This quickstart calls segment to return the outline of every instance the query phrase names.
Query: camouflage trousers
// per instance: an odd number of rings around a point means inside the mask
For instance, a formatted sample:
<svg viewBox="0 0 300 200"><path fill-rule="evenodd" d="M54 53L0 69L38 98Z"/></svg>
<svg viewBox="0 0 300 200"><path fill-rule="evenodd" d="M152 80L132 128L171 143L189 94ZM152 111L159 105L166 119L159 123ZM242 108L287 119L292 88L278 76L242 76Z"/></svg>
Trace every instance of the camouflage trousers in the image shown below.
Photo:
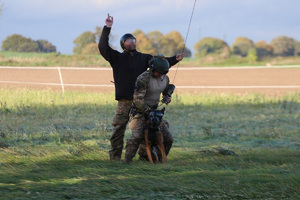
<svg viewBox="0 0 300 200"><path fill-rule="evenodd" d="M112 135L110 139L111 144L111 148L109 152L110 158L110 160L120 160L123 148L124 139L124 135L128 121L129 121L129 115L130 109L132 105L132 100L125 100L123 99L118 101L118 106L112 123L113 127Z"/></svg>
<svg viewBox="0 0 300 200"><path fill-rule="evenodd" d="M144 137L145 117L141 114L137 114L134 119L131 120L129 124L129 128L130 128L132 132L132 137L127 140L125 158L125 162L128 163L132 162L132 160L136 154L137 151L140 146L140 150L139 153L141 157L147 157L146 151L145 150L145 146L143 142L144 141ZM164 141L164 145L167 156L172 146L173 141L173 137L170 132L169 129L169 125L167 121L163 119L159 127L159 128L163 135Z"/></svg>

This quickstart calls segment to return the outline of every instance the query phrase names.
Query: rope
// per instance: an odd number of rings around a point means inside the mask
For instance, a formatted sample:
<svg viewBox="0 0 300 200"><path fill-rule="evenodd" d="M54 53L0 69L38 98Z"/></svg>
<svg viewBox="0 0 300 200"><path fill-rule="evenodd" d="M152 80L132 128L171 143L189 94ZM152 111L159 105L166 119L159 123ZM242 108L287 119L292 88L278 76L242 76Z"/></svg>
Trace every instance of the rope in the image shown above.
<svg viewBox="0 0 300 200"><path fill-rule="evenodd" d="M189 33L192 20L193 16L196 3L196 0L194 2L194 3L191 16L190 19L187 32L184 42L184 45L181 53L184 53L186 47L186 43ZM173 85L174 84L178 69L179 65L179 62L178 62L175 73L173 81Z"/></svg>

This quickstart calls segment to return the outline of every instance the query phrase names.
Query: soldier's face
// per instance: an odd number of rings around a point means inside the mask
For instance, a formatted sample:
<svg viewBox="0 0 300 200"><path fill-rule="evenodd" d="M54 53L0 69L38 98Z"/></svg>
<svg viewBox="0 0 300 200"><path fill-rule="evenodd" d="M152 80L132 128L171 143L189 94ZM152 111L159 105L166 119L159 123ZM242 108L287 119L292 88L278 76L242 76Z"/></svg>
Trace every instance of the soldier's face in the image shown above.
<svg viewBox="0 0 300 200"><path fill-rule="evenodd" d="M153 76L156 78L160 78L163 74L160 73L156 71L154 71Z"/></svg>
<svg viewBox="0 0 300 200"><path fill-rule="evenodd" d="M134 38L130 38L126 40L125 39L124 45L125 49L126 49L130 51L137 49L136 48L136 40Z"/></svg>

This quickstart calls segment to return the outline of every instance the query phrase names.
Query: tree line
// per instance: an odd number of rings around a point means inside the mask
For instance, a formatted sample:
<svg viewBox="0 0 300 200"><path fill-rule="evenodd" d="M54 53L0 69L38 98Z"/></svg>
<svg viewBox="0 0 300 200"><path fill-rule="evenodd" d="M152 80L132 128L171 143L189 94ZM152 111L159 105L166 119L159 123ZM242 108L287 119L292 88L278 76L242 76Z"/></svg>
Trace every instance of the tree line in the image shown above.
<svg viewBox="0 0 300 200"><path fill-rule="evenodd" d="M153 31L147 34L145 34L142 30L138 29L131 33L136 37L137 45L137 50L144 53L148 53L153 55L162 54L166 56L170 56L181 52L185 48L185 57L191 57L191 51L185 47L183 38L178 31L172 31L169 33L164 35L158 31ZM74 43L73 53L78 54L99 54L98 47L98 42L100 38L102 32L102 28L97 26L95 32L87 31L80 35L73 41ZM110 41L114 40L115 36L110 34Z"/></svg>
<svg viewBox="0 0 300 200"><path fill-rule="evenodd" d="M298 56L300 53L300 42L290 37L284 36L280 36L273 39L268 43L264 40L254 43L251 39L244 37L239 37L235 39L234 43L230 46L224 41L218 38L208 37L202 38L194 45L195 57L204 58L214 56L226 59L232 55L236 55L242 57L247 57L251 61L256 61L265 57L286 56ZM153 31L146 34L142 30L138 29L131 33L137 38L137 50L144 53L148 53L153 55L162 54L166 56L171 56L181 52L184 48L185 57L191 57L192 55L191 50L186 47L184 43L184 39L178 31L172 31L166 34L163 34L159 31ZM41 52L45 53L56 52L56 47L47 40L39 40L35 41L18 34L14 34L7 37L2 43L2 50L5 51L28 52ZM94 31L88 31L84 32L74 39L73 44L74 42L73 54L99 54L98 44L102 31L102 27L97 26ZM115 36L111 34L110 37L110 41L114 40Z"/></svg>
<svg viewBox="0 0 300 200"><path fill-rule="evenodd" d="M209 37L203 38L194 45L194 49L196 50L196 57L219 56L225 58L229 57L231 55L237 55L243 57L247 57L250 61L254 61L268 57L280 56L284 57L289 56L298 56L300 53L300 42L290 37L284 36L280 36L271 40L270 44L263 40L259 41L255 43L250 39L245 37L239 37L235 39L234 43L230 46L224 41L220 39L216 38Z"/></svg>
<svg viewBox="0 0 300 200"><path fill-rule="evenodd" d="M255 61L266 57L283 56L281 57L290 56L296 56L300 54L300 42L292 38L285 36L280 36L271 40L270 44L263 40L254 43L251 39L244 37L238 37L230 47L225 41L217 38L207 37L201 39L194 45L195 57L202 58L210 56L218 56L226 59L232 55L236 55L242 57L247 57L251 61ZM191 50L186 47L184 43L184 39L178 31L172 31L166 34L165 35L158 31L153 31L146 34L142 30L138 29L131 33L137 38L137 50L141 52L148 53L153 55L162 54L166 56L170 56L179 53L184 49L185 57L191 57ZM97 42L98 42L102 31L102 27L96 27L96 31L94 32L89 31L85 32L76 38L74 41L75 46L73 50L74 54L98 54Z"/></svg>
<svg viewBox="0 0 300 200"><path fill-rule="evenodd" d="M2 46L1 46L3 51L23 52L38 52L47 53L56 52L56 47L48 41L46 40L37 40L37 41L30 39L32 38L27 38L19 34L14 34L9 36L2 42Z"/></svg>

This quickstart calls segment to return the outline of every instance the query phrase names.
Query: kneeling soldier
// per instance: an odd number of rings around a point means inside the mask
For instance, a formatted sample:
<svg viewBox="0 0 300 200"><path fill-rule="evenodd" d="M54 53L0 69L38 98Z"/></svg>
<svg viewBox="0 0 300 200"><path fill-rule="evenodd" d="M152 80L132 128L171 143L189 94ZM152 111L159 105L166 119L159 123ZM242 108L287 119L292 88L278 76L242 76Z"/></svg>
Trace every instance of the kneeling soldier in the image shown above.
<svg viewBox="0 0 300 200"><path fill-rule="evenodd" d="M133 99L134 117L132 116L129 126L132 132L132 136L127 141L125 157L125 162L130 163L135 155L140 145L144 139L144 130L146 118L145 117L149 111L158 107L158 105L161 93L165 96L167 95L169 83L169 78L166 74L168 73L169 69L169 64L167 60L163 57L156 57L149 61L150 69L137 77L136 84ZM172 146L173 138L169 130L169 126L167 121L163 120L159 126L159 128L163 134L165 151L167 156ZM167 100L167 105L171 100L170 96Z"/></svg>

